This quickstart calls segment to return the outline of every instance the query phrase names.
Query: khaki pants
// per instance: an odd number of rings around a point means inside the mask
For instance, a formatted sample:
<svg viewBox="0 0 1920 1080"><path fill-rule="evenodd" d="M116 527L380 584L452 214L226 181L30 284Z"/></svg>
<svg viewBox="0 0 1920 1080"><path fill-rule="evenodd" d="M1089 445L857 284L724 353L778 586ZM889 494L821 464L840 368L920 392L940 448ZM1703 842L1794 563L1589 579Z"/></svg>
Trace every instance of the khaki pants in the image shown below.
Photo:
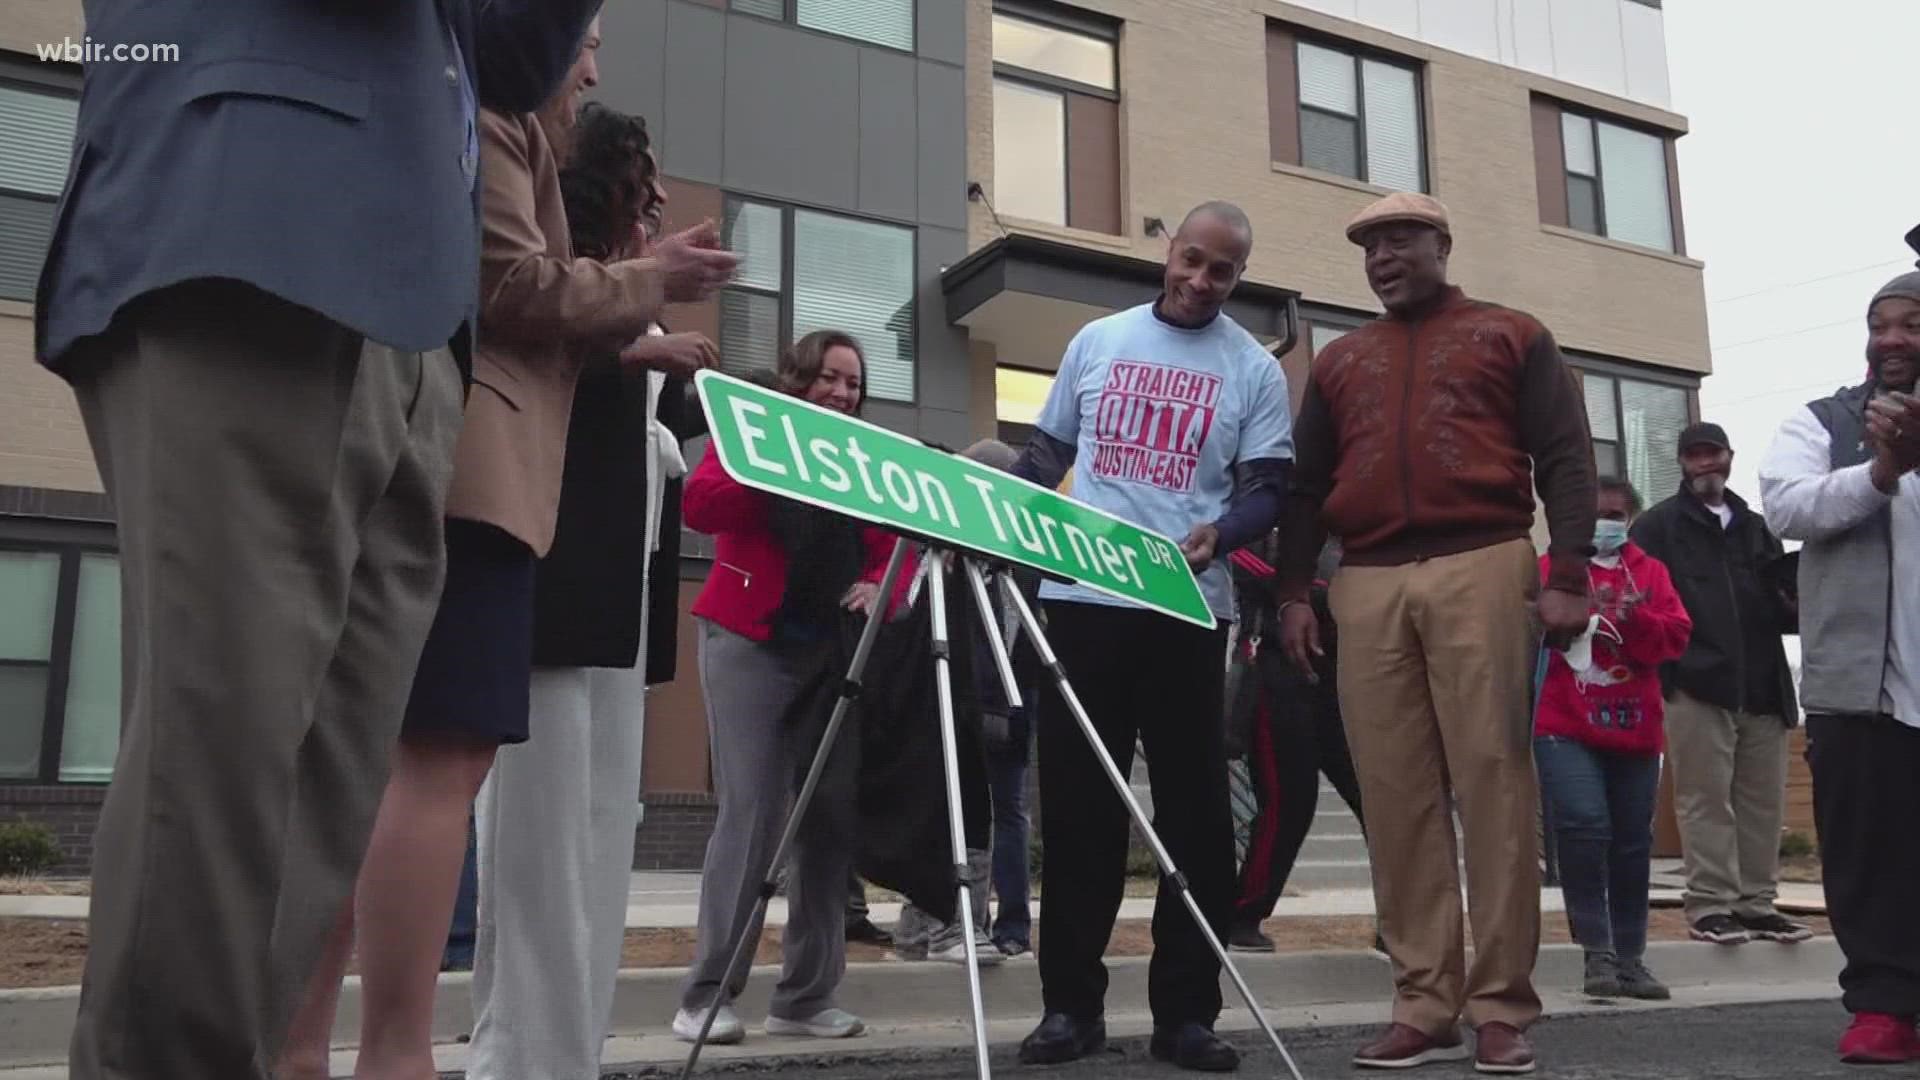
<svg viewBox="0 0 1920 1080"><path fill-rule="evenodd" d="M1780 716L1745 714L1717 708L1679 691L1666 707L1668 755L1674 782L1676 816L1682 839L1687 881L1684 899L1686 917L1692 922L1713 915L1759 917L1774 914L1777 895L1780 836L1784 819L1785 783L1788 764L1788 727Z"/></svg>
<svg viewBox="0 0 1920 1080"><path fill-rule="evenodd" d="M74 1080L195 1077L258 1080L267 1076L334 920L351 893L384 789L412 678L445 575L441 515L461 413L460 375L447 352L408 353L376 345L314 313L237 284L198 283L151 294L121 314L114 335L76 358L75 393L117 518L122 570L123 728L116 770L96 827L90 944L69 1062Z"/></svg>
<svg viewBox="0 0 1920 1080"><path fill-rule="evenodd" d="M1341 640L1337 683L1364 806L1377 909L1397 984L1393 1020L1437 1036L1463 1016L1473 1026L1499 1021L1525 1029L1541 1010L1531 979L1539 942L1538 796L1531 750L1531 680L1538 645L1530 604L1539 591L1537 561L1530 543L1523 540L1399 567L1343 567L1331 585L1330 602ZM1465 843L1467 890L1475 947L1471 969L1466 964L1456 837L1451 818L1450 790L1457 801Z"/></svg>

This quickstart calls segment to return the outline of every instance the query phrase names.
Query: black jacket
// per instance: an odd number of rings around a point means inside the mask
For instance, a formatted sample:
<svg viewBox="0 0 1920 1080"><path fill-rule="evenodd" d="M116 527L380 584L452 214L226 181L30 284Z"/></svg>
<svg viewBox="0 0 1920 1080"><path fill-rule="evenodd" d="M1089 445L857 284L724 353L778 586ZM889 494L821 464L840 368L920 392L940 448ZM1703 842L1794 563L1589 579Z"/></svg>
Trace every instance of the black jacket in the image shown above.
<svg viewBox="0 0 1920 1080"><path fill-rule="evenodd" d="M1759 515L1731 491L1725 497L1734 514L1727 527L1699 498L1684 489L1646 512L1633 525L1631 540L1665 565L1694 626L1689 647L1679 660L1661 667L1663 690L1670 700L1678 690L1718 708L1783 717L1790 726L1798 721L1796 694L1782 639L1792 620L1773 584L1769 568L1783 556L1783 547Z"/></svg>
<svg viewBox="0 0 1920 1080"><path fill-rule="evenodd" d="M675 675L679 594L680 480L667 483L659 534L660 551L648 555L646 541L648 438L647 378L607 362L589 365L580 378L571 415L556 536L549 554L537 565L533 659L536 666L631 668L637 664L642 621L648 624L647 682L669 682ZM660 396L658 417L682 442L702 432L703 416L686 377L668 378ZM650 611L642 612L642 592L648 572L655 574Z"/></svg>

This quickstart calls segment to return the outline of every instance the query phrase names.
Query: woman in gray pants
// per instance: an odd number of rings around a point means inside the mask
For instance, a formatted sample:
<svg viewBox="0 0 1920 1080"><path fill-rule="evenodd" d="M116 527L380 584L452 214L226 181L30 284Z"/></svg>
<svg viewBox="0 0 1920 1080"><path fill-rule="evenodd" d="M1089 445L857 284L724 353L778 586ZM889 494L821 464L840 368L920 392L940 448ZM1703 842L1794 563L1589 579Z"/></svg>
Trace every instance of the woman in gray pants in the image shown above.
<svg viewBox="0 0 1920 1080"><path fill-rule="evenodd" d="M792 791L818 734L789 724L786 715L815 664L836 645L843 612L866 613L880 600L878 587L896 538L830 513L749 489L730 478L710 451L685 483L682 512L687 526L715 536L715 563L692 612L699 620L699 667L707 709L718 816L703 865L697 952L672 1029L686 1042L696 1039L708 1008L719 1008L708 1039L721 1044L741 1041L746 1031L730 1005L742 986L721 986L734 943L744 934L757 938L761 928L747 924L773 857ZM767 1034L841 1038L863 1033L863 1021L832 1004L845 967L844 915L853 842L857 741L843 732L798 837L786 887L789 917L783 937L783 972L771 1003ZM856 416L864 399L865 357L850 334L821 330L799 340L781 359L774 376L782 390L836 411ZM901 573L888 610L898 606L912 575Z"/></svg>

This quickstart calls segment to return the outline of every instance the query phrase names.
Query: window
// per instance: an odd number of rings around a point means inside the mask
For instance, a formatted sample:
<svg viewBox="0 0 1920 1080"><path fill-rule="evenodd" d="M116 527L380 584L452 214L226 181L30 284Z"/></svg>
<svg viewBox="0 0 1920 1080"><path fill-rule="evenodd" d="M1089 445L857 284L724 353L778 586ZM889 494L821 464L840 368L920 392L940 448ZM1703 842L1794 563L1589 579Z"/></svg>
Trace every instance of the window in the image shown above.
<svg viewBox="0 0 1920 1080"><path fill-rule="evenodd" d="M1678 459L1678 437L1691 418L1689 390L1685 387L1590 372L1582 372L1587 413L1593 439L1596 468L1602 477L1627 479L1650 504L1679 489L1682 475Z"/></svg>
<svg viewBox="0 0 1920 1080"><path fill-rule="evenodd" d="M1298 36L1286 27L1275 25L1269 30L1268 61L1271 154L1274 160L1397 190L1426 191L1426 173L1421 96L1417 66L1404 60L1361 51L1347 45Z"/></svg>
<svg viewBox="0 0 1920 1080"><path fill-rule="evenodd" d="M774 370L780 351L812 330L835 329L851 333L861 344L867 360L867 390L870 398L911 402L915 395L915 237L910 229L855 218L730 197L724 213L723 234L727 246L742 255L736 279L719 297L720 348L725 370L738 374Z"/></svg>
<svg viewBox="0 0 1920 1080"><path fill-rule="evenodd" d="M1673 165L1669 137L1566 108L1552 101L1536 100L1534 125L1543 222L1662 251L1681 251L1679 221L1670 188Z"/></svg>
<svg viewBox="0 0 1920 1080"><path fill-rule="evenodd" d="M1118 115L1116 27L1096 17L1053 6L1000 4L993 13L995 212L1024 219L1115 234L1120 234Z"/></svg>
<svg viewBox="0 0 1920 1080"><path fill-rule="evenodd" d="M0 595L8 599L0 611L0 782L104 782L111 778L120 732L120 581L116 555L65 545L48 548L0 547Z"/></svg>
<svg viewBox="0 0 1920 1080"><path fill-rule="evenodd" d="M792 22L797 25L905 51L914 49L914 0L731 0L731 10L772 19Z"/></svg>
<svg viewBox="0 0 1920 1080"><path fill-rule="evenodd" d="M68 173L77 114L77 100L71 89L0 81L0 299L32 301L48 243L56 206ZM0 65L0 79L9 71Z"/></svg>
<svg viewBox="0 0 1920 1080"><path fill-rule="evenodd" d="M1327 347L1351 331L1352 327L1315 322L1310 325L1310 342L1313 355L1318 356Z"/></svg>

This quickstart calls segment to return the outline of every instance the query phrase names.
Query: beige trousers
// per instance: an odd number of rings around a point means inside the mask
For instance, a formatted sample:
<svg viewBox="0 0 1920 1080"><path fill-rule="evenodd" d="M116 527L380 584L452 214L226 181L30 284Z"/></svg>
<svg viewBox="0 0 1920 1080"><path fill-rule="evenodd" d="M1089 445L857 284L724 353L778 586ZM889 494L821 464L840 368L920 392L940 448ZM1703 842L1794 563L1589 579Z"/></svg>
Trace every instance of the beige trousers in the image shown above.
<svg viewBox="0 0 1920 1080"><path fill-rule="evenodd" d="M1780 716L1747 714L1721 709L1680 692L1665 706L1669 764L1674 780L1676 818L1681 833L1687 880L1683 903L1689 922L1713 915L1760 917L1774 913L1778 887L1779 845L1783 825L1788 754L1788 727Z"/></svg>
<svg viewBox="0 0 1920 1080"><path fill-rule="evenodd" d="M1531 680L1538 643L1530 603L1539 593L1537 559L1529 542L1523 540L1398 567L1343 567L1331 585L1330 602L1340 635L1339 694L1366 813L1376 904L1396 983L1394 1020L1437 1036L1463 1017L1474 1026L1497 1021L1525 1029L1541 1010L1531 979L1539 943L1538 795L1531 750ZM1464 834L1467 895L1475 947L1471 967L1467 963L1462 918L1458 841L1451 818L1455 799Z"/></svg>

